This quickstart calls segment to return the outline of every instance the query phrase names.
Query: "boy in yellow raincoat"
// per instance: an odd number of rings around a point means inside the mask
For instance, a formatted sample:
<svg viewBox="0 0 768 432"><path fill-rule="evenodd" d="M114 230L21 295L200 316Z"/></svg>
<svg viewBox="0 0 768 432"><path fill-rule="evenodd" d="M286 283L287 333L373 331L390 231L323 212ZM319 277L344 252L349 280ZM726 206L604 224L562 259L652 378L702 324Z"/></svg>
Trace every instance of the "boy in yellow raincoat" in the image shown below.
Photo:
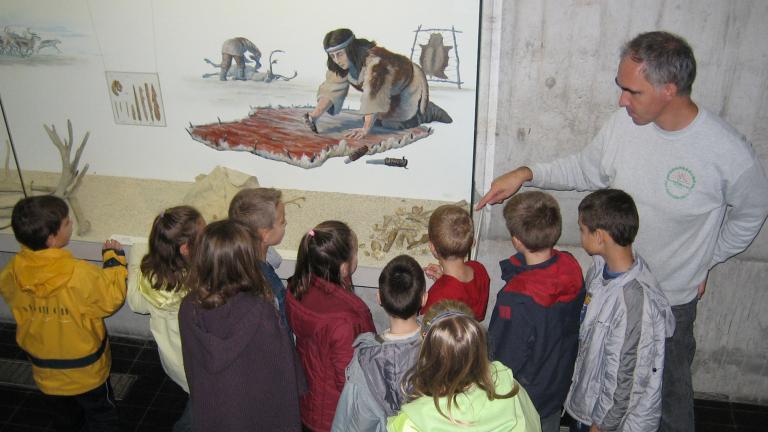
<svg viewBox="0 0 768 432"><path fill-rule="evenodd" d="M103 243L103 269L76 258L67 250L63 249L69 242L72 232L72 225L67 204L58 197L47 195L22 199L14 207L12 214L12 229L22 249L0 273L0 293L10 308L17 324L16 341L27 354L32 366L34 380L51 408L56 430L78 430L85 421L91 430L110 431L120 429L113 393L109 381L111 356L103 318L112 314L121 307L126 295L126 262L121 243L111 240Z"/></svg>

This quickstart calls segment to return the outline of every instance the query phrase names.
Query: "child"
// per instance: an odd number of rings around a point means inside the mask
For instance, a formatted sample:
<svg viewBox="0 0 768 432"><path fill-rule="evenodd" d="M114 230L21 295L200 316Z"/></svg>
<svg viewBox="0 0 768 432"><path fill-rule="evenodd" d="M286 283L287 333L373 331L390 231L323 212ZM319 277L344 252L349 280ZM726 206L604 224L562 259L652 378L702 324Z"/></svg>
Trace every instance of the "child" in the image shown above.
<svg viewBox="0 0 768 432"><path fill-rule="evenodd" d="M562 409L570 384L578 347L579 316L584 300L583 278L580 265L571 254L553 249L561 234L561 217L558 203L551 195L538 191L515 194L504 207L504 217L511 236L512 244L518 253L500 262L502 278L507 284L498 292L489 327L490 348L493 358L513 370L517 379L525 386L541 417L542 432L559 432Z"/></svg>
<svg viewBox="0 0 768 432"><path fill-rule="evenodd" d="M229 218L243 223L251 228L260 239L260 269L268 283L278 304L281 320L284 326L288 326L285 315L285 288L274 267L266 260L268 249L279 244L283 239L287 223L285 216L285 206L281 199L281 192L275 189L267 188L250 188L239 191L231 201L229 209Z"/></svg>
<svg viewBox="0 0 768 432"><path fill-rule="evenodd" d="M440 431L465 429L480 432L490 431L531 432L540 431L539 416L526 392L513 377L512 371L499 362L491 363L488 358L485 328L472 317L473 312L460 302L445 300L435 305L425 317L425 337L417 362L406 378L406 388L410 389L410 402L403 405L399 415L389 418L387 430L391 432L414 431Z"/></svg>
<svg viewBox="0 0 768 432"><path fill-rule="evenodd" d="M364 302L353 293L351 277L357 266L357 239L353 231L341 221L326 221L309 230L302 238L299 247L294 275L288 280L287 311L288 322L296 337L296 345L307 376L308 392L301 398L301 414L304 425L312 431L330 431L339 398L345 382L345 370L353 355L353 342L360 333L376 332L370 311Z"/></svg>
<svg viewBox="0 0 768 432"><path fill-rule="evenodd" d="M125 299L127 274L125 257L121 244L111 239L103 244L103 270L76 258L67 250L63 249L69 242L72 232L72 225L67 204L58 197L47 195L21 199L13 208L11 222L15 237L21 245L21 250L0 273L0 293L11 309L17 324L16 339L31 361L34 380L53 412L54 426L59 430L80 430L84 421L89 430L119 431L119 421L109 377L111 357L104 319L119 309Z"/></svg>
<svg viewBox="0 0 768 432"><path fill-rule="evenodd" d="M579 223L582 247L595 259L586 277L587 290L586 311L579 333L579 350L570 390L565 403L566 410L578 422L576 430L657 431L661 412L661 388L664 363L665 339L673 334L675 323L669 304L644 260L632 251L632 243L638 230L639 218L634 202L626 192L613 189L605 189L591 193L579 205Z"/></svg>
<svg viewBox="0 0 768 432"><path fill-rule="evenodd" d="M147 254L142 257L139 276L129 281L127 300L132 310L137 313L150 314L150 329L157 345L162 366L167 375L185 391L189 391L184 369L178 320L179 306L189 290L183 283L188 273L190 252L194 247L194 242L205 226L205 221L197 210L189 206L179 206L165 210L158 215L153 222L149 237L149 249ZM191 404L188 402L183 414L174 427L174 431L191 430ZM135 243L134 249L142 247Z"/></svg>
<svg viewBox="0 0 768 432"><path fill-rule="evenodd" d="M415 363L421 343L421 327L417 319L418 312L427 300L424 273L417 261L408 255L400 255L389 262L384 268L379 278L378 301L389 316L390 328L378 335L363 332L354 342L355 352L346 372L347 380L336 410L332 431L386 431L386 417L393 415L399 410L404 398L401 383L403 376Z"/></svg>
<svg viewBox="0 0 768 432"><path fill-rule="evenodd" d="M422 314L426 314L430 307L437 302L444 299L458 300L469 306L478 321L482 321L485 317L489 295L490 279L484 266L476 261L465 261L469 254L473 243L473 223L468 211L456 205L443 205L434 210L429 220L428 227L429 246L433 256L438 260L439 265L430 264L426 269L427 275L436 281L429 290L427 303L422 310Z"/></svg>
<svg viewBox="0 0 768 432"><path fill-rule="evenodd" d="M179 318L183 356L192 405L193 431L300 431L299 398L301 375L290 336L280 324L272 293L259 271L259 242L247 226L231 220L213 222L206 227L194 250L188 284L192 292L181 303Z"/></svg>

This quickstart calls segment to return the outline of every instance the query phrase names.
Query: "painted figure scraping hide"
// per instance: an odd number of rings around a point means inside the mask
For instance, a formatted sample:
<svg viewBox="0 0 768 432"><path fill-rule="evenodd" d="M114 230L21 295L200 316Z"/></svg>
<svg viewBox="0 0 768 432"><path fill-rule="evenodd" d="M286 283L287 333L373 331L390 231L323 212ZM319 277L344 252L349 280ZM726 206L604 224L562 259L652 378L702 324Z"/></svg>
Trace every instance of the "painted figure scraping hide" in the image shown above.
<svg viewBox="0 0 768 432"><path fill-rule="evenodd" d="M374 125L389 129L402 130L434 121L451 124L452 119L444 110L429 100L429 89L425 75L421 68L404 56L396 54L377 46L375 42L357 38L350 29L338 29L330 32L324 37L324 47L328 57L326 79L319 87L317 95L317 105L315 109L304 115L304 124L314 132L318 133L317 120L324 114L337 115L341 110L350 86L362 92L359 113L364 116L363 127L350 129L344 133L345 138L360 139L369 134Z"/></svg>

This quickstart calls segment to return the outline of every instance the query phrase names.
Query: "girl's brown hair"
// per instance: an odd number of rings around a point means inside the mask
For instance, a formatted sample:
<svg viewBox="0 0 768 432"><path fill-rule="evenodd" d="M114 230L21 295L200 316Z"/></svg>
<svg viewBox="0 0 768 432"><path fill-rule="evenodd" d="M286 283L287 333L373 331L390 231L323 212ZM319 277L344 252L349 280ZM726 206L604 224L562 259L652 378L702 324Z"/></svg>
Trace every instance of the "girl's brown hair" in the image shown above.
<svg viewBox="0 0 768 432"><path fill-rule="evenodd" d="M344 222L332 220L323 222L305 234L302 238L299 247L294 275L288 279L288 288L293 296L299 301L309 288L312 276L327 280L351 291L352 287L349 277L344 277L341 273L342 264L351 262L354 255L357 251L355 234Z"/></svg>
<svg viewBox="0 0 768 432"><path fill-rule="evenodd" d="M510 398L518 393L520 387L516 384L508 394L497 394L495 388L495 379L488 356L486 330L473 317L472 311L465 304L451 300L444 300L431 307L424 320L426 332L417 361L404 380L404 388L408 389L409 401L424 396L432 396L437 412L454 424L463 424L452 417L452 409L456 404L457 396L476 386L485 392L489 400ZM445 397L447 402L447 414L440 409L439 399Z"/></svg>
<svg viewBox="0 0 768 432"><path fill-rule="evenodd" d="M267 285L260 270L259 240L248 227L238 221L224 220L211 223L205 228L193 255L188 283L191 289L194 300L201 304L203 308L212 309L223 305L232 297L241 292L248 292L268 300L273 298L272 291Z"/></svg>
<svg viewBox="0 0 768 432"><path fill-rule="evenodd" d="M181 248L186 244L189 251L194 250L196 240L202 230L205 222L202 216L195 208L188 206L177 206L163 211L154 219L149 237L149 252L142 258L140 266L141 271L155 290L178 291L182 289L189 265L189 259L181 253Z"/></svg>

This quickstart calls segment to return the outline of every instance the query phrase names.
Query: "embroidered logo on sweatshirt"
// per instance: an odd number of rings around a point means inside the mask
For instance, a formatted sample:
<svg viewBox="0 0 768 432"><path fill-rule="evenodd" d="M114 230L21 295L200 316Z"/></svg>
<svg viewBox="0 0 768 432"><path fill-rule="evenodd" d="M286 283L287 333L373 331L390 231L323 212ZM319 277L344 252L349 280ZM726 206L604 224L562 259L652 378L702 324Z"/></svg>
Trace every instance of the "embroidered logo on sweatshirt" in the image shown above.
<svg viewBox="0 0 768 432"><path fill-rule="evenodd" d="M665 188L668 195L674 199L686 199L694 189L696 184L696 178L692 171L685 167L679 166L671 169L668 173L665 180Z"/></svg>

